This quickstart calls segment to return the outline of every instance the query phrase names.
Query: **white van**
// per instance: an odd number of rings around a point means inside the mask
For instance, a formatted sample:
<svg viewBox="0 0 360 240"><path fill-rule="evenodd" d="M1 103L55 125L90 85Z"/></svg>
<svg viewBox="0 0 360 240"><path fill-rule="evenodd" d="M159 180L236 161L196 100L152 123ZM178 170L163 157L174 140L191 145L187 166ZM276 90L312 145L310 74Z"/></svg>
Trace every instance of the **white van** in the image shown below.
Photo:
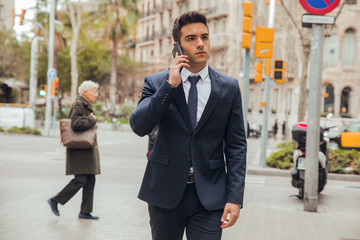
<svg viewBox="0 0 360 240"><path fill-rule="evenodd" d="M35 115L34 110L30 105L18 104L0 104L0 126L5 129L8 129L14 126L19 127L26 127L35 128Z"/></svg>

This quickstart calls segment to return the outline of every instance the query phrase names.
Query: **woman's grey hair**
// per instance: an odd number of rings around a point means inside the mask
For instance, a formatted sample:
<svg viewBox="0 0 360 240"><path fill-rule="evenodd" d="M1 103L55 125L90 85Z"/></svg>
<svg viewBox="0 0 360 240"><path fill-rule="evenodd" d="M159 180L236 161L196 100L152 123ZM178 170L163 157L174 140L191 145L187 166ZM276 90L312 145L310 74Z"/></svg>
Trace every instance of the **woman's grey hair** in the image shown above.
<svg viewBox="0 0 360 240"><path fill-rule="evenodd" d="M99 88L99 84L95 82L90 80L86 80L85 82L84 80L78 88L78 92L81 97L84 92L84 90L90 91L94 88Z"/></svg>

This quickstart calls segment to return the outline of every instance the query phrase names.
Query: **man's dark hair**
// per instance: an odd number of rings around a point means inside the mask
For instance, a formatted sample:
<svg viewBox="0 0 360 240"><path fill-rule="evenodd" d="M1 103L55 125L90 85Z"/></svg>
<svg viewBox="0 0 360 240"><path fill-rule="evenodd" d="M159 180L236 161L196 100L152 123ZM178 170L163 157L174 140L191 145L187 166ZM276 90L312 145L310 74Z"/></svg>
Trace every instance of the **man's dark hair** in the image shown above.
<svg viewBox="0 0 360 240"><path fill-rule="evenodd" d="M208 28L207 24L207 20L206 16L198 11L188 11L190 12L186 12L179 16L175 21L173 25L172 34L173 38L175 42L180 42L181 30L182 27L188 24L195 23L202 23Z"/></svg>

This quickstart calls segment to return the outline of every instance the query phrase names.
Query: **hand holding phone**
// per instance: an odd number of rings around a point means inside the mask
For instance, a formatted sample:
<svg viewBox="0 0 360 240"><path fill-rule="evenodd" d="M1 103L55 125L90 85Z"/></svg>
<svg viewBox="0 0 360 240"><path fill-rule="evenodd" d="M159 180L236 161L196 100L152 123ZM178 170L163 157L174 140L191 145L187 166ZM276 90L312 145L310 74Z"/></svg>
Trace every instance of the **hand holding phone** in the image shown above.
<svg viewBox="0 0 360 240"><path fill-rule="evenodd" d="M179 42L175 42L174 45L174 47L172 51L172 54L174 58L176 57L176 53L178 53L178 56L183 55L182 49Z"/></svg>
<svg viewBox="0 0 360 240"><path fill-rule="evenodd" d="M189 60L188 60L186 55L183 55L182 49L179 43L180 42L175 42L174 47L172 51L173 57L174 55L174 60L170 67L169 75L169 79L168 80L171 85L175 87L177 87L181 82L181 77L180 73L182 68L185 67L190 67L188 63L189 63Z"/></svg>

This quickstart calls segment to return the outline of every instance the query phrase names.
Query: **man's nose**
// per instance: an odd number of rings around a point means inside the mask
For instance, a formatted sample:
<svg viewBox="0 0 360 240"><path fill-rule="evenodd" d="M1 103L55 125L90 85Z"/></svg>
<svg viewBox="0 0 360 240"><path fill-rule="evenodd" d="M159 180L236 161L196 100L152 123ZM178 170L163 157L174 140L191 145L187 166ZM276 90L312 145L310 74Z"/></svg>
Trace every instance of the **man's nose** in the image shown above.
<svg viewBox="0 0 360 240"><path fill-rule="evenodd" d="M197 48L201 48L204 47L204 43L202 39L200 37L197 41Z"/></svg>

